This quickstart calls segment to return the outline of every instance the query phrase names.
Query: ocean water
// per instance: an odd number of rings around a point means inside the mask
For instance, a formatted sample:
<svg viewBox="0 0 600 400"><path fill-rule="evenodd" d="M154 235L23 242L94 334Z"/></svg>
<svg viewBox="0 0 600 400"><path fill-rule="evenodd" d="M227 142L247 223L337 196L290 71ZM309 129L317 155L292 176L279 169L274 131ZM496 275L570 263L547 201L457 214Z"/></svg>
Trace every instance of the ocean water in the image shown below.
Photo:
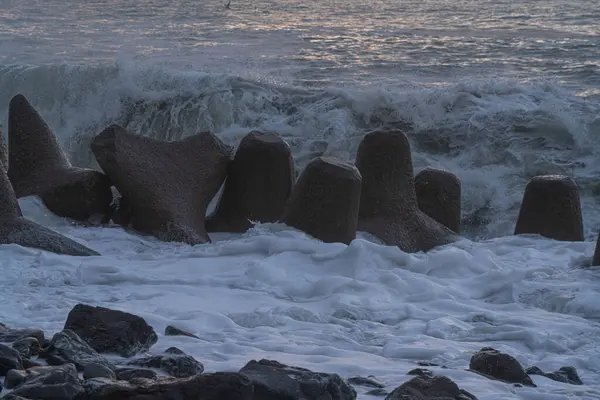
<svg viewBox="0 0 600 400"><path fill-rule="evenodd" d="M24 93L49 123L76 166L96 166L88 142L109 123L118 123L137 133L171 141L209 128L233 146L251 129L277 131L290 143L299 170L315 155L328 154L352 161L364 131L383 126L402 127L411 139L415 172L429 166L450 170L462 178L464 240L423 254L410 254L371 242L362 235L350 245L321 243L280 224L263 224L242 235L214 234L212 244L191 247L134 235L116 227L85 227L51 215L37 198L20 199L25 216L102 252L102 257L81 258L60 256L12 245L0 246L2 304L0 321L14 327L39 327L51 334L61 329L69 310L79 302L119 309L141 315L160 333L155 352L175 344L204 363L207 371L240 369L249 359L269 358L320 371L336 372L345 377L375 375L391 389L411 378L405 374L420 361L436 362L452 368L432 370L449 377L481 399L600 399L600 271L587 268L600 224L600 53L599 8L596 0L555 1L392 0L358 1L233 0L229 10L220 1L152 0L3 0L0 4L0 124L6 126L8 101L17 93ZM567 243L536 237L511 237L525 185L532 176L549 173L568 174L580 185L587 242ZM567 364L577 367L585 386L571 386L533 375L537 388L518 388L464 371L474 351L488 345L514 355L526 367L536 364L546 372ZM198 334L202 340L160 335L171 324ZM371 399L359 387L359 399Z"/></svg>

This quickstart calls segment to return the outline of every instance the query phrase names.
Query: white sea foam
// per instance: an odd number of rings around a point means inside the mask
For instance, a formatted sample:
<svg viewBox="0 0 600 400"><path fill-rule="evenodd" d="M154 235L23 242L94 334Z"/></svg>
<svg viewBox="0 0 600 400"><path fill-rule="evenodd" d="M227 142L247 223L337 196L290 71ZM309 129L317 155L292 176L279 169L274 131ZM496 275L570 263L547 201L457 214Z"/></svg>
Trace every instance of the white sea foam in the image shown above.
<svg viewBox="0 0 600 400"><path fill-rule="evenodd" d="M450 368L431 367L436 373L446 375L481 399L600 399L600 334L598 297L600 290L600 272L585 267L593 251L593 242L563 243L535 237L505 237L478 243L466 240L422 254L409 254L359 238L349 244L325 244L279 224L262 224L243 235L217 235L213 244L195 246L167 243L126 233L122 228L88 228L72 225L48 213L36 198L21 199L25 215L100 251L103 256L85 258L67 257L9 245L0 246L0 257L3 273L0 282L3 298L1 321L13 327L39 327L51 334L60 330L71 307L80 302L133 312L145 318L160 335L153 352L176 345L203 362L207 371L240 369L249 359L269 358L319 371L336 372L345 377L375 375L391 390L411 377L405 374L420 361L431 361ZM576 367L585 386L572 386L533 375L537 388L518 388L465 371L474 351L488 345L515 356L525 367L536 365L548 372L568 364ZM162 336L166 325L173 325L197 334L202 339ZM359 387L359 399L376 398L365 395Z"/></svg>

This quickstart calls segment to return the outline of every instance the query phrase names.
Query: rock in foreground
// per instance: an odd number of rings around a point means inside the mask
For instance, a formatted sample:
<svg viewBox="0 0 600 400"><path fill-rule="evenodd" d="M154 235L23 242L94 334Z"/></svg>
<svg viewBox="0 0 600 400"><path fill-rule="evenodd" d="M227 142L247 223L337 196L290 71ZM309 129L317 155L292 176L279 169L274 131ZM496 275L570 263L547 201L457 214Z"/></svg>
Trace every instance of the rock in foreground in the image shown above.
<svg viewBox="0 0 600 400"><path fill-rule="evenodd" d="M102 307L95 307L82 304L78 304L69 312L64 328L74 332L99 353L114 353L124 357L130 357L148 349L157 342L158 338L153 328L149 326L143 318L129 313Z"/></svg>

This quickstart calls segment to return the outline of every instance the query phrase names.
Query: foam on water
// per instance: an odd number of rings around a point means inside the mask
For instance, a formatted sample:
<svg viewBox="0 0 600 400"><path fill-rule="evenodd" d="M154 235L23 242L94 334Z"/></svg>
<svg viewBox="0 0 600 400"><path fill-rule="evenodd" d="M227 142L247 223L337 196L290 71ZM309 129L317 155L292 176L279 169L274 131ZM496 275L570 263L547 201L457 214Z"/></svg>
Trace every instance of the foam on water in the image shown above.
<svg viewBox="0 0 600 400"><path fill-rule="evenodd" d="M70 310L78 301L131 312L144 317L156 330L160 338L155 351L176 345L205 363L207 371L235 370L251 359L269 358L317 370L341 373L342 377L376 375L390 390L410 378L405 374L421 360L443 364L450 369L430 368L457 381L459 386L484 399L539 399L600 398L599 317L600 272L585 268L593 251L593 243L563 243L535 237L506 237L477 243L466 240L425 254L409 254L359 238L349 244L324 244L278 224L260 225L243 235L215 237L216 243L198 246L167 243L126 233L120 228L83 228L52 216L33 197L20 200L26 215L102 252L102 257L77 258L55 255L13 245L0 246L3 274L0 283L3 296L2 321L12 327L39 327L51 334L61 329ZM577 368L585 386L566 385L538 376L531 376L539 388L518 388L465 371L474 351L488 345L514 355L524 366L536 365L547 371L571 364ZM166 325L174 325L197 334L202 339L162 336ZM375 399L359 388L359 399Z"/></svg>

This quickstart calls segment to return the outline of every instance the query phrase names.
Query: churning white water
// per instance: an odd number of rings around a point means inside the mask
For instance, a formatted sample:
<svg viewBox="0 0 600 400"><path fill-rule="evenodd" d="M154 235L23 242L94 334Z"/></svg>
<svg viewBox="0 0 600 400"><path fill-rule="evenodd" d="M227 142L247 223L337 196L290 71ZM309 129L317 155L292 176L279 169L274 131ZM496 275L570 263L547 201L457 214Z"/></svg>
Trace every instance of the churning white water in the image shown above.
<svg viewBox="0 0 600 400"><path fill-rule="evenodd" d="M451 368L431 368L482 399L600 399L600 271L588 268L600 222L600 145L600 41L597 25L600 15L596 0L563 2L345 0L303 2L288 0L234 0L229 11L219 2L143 0L128 1L8 0L0 3L0 122L6 127L8 101L22 92L47 120L76 165L95 166L88 142L109 123L119 123L131 131L171 141L209 128L233 146L252 128L278 131L291 145L299 170L315 155L328 154L352 161L364 130L382 126L403 127L412 142L415 171L432 165L457 173L463 184L463 230L468 239L424 254L407 254L360 237L350 245L320 243L280 224L259 225L244 235L215 234L213 244L190 247L133 235L115 227L82 227L50 214L36 198L20 199L25 216L100 251L101 257L66 257L11 245L0 246L1 290L0 321L12 327L39 327L51 333L61 330L69 310L79 302L124 310L144 317L160 335L156 351L175 345L204 363L207 371L240 369L249 359L269 358L319 371L337 372L344 377L374 375L390 390L407 380L417 361L431 361ZM580 184L587 242L569 244L536 237L511 237L525 183L533 176L548 173L568 174ZM526 367L535 365L548 372L568 364L576 367L585 386L573 386L532 375L537 388L516 387L465 371L473 352L488 345L515 356ZM196 333L201 339L160 336L168 324ZM370 399L359 387L359 399Z"/></svg>

